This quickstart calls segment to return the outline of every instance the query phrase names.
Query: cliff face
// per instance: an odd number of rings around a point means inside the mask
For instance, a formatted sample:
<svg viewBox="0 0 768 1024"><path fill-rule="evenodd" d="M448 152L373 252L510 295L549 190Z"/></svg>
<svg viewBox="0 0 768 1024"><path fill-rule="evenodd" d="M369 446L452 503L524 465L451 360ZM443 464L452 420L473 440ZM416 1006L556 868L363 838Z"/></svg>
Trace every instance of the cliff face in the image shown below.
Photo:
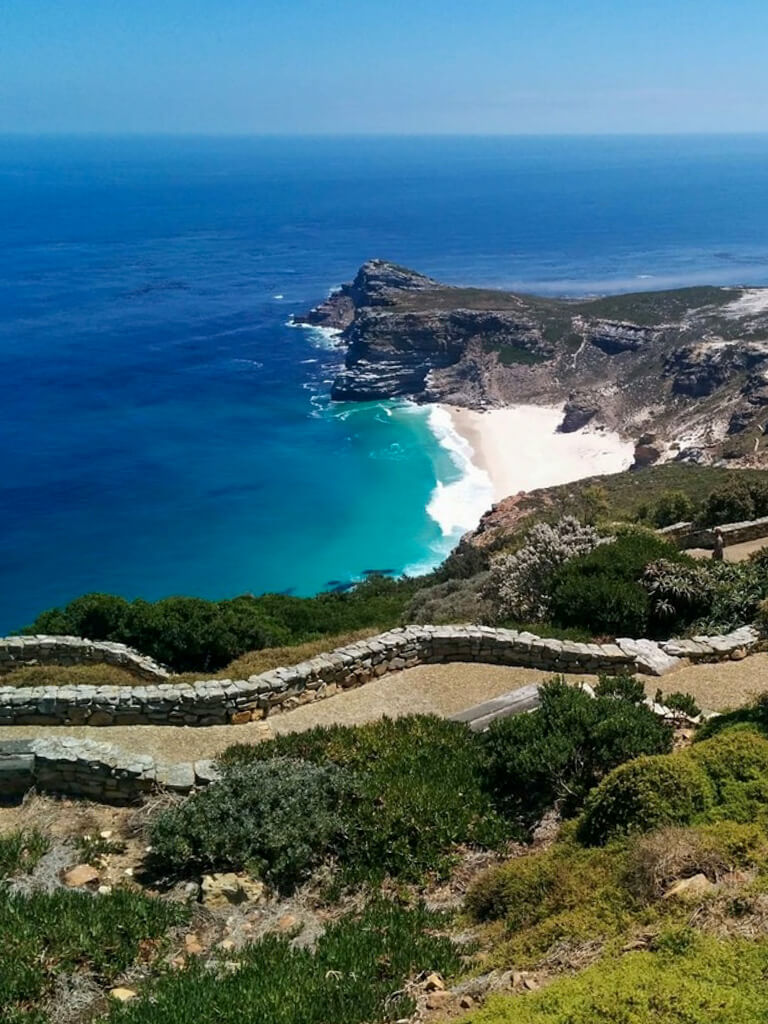
<svg viewBox="0 0 768 1024"><path fill-rule="evenodd" d="M340 329L347 351L344 369L333 385L332 398L353 401L405 396L421 401L442 401L477 408L517 403L567 405L561 430L573 432L589 424L609 427L632 439L651 432L661 457L712 461L724 456L753 462L762 459L762 432L768 421L768 289L703 287L578 301L548 299L493 290L447 286L411 270L376 259L363 265L354 279L298 321Z"/></svg>

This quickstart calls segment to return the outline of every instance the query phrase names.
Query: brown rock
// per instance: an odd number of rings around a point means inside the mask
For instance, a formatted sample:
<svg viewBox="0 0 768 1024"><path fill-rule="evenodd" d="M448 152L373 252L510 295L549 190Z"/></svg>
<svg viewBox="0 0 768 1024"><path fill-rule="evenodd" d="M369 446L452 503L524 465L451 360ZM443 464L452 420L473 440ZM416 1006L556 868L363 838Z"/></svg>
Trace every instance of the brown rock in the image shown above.
<svg viewBox="0 0 768 1024"><path fill-rule="evenodd" d="M188 955L199 955L203 953L203 948L197 935L193 933L185 935L185 948Z"/></svg>
<svg viewBox="0 0 768 1024"><path fill-rule="evenodd" d="M230 939L224 939L218 943L218 947L223 950L227 951L231 951L235 949L236 945L234 941Z"/></svg>
<svg viewBox="0 0 768 1024"><path fill-rule="evenodd" d="M124 987L117 987L109 990L109 996L113 999L119 1002L127 1002L137 997L138 993L130 988Z"/></svg>
<svg viewBox="0 0 768 1024"><path fill-rule="evenodd" d="M730 655L730 660L737 661L745 659L747 656L747 651L743 646L732 651Z"/></svg>
<svg viewBox="0 0 768 1024"><path fill-rule="evenodd" d="M664 899L679 898L685 899L696 898L706 895L716 887L704 874L700 873L693 876L679 880L666 890L663 896Z"/></svg>
<svg viewBox="0 0 768 1024"><path fill-rule="evenodd" d="M523 985L525 989L532 991L538 990L540 986L536 978L532 976L525 976L523 980Z"/></svg>
<svg viewBox="0 0 768 1024"><path fill-rule="evenodd" d="M245 724L251 721L252 716L251 712L247 710L233 712L230 716L230 723L236 725L241 724Z"/></svg>
<svg viewBox="0 0 768 1024"><path fill-rule="evenodd" d="M210 907L236 905L247 902L257 902L263 898L266 889L262 882L245 876L240 876L233 873L218 873L204 876L201 887L203 902Z"/></svg>
<svg viewBox="0 0 768 1024"><path fill-rule="evenodd" d="M436 1010L445 1009L453 999L452 993L444 990L436 990L428 995L426 1003L427 1008L431 1010Z"/></svg>
<svg viewBox="0 0 768 1024"><path fill-rule="evenodd" d="M67 871L64 875L62 880L65 885L72 888L98 884L99 879L99 873L92 865L86 864L80 864Z"/></svg>
<svg viewBox="0 0 768 1024"><path fill-rule="evenodd" d="M459 1003L460 1008L465 1009L469 1009L473 1007L476 1001L469 995L465 994L460 998Z"/></svg>
<svg viewBox="0 0 768 1024"><path fill-rule="evenodd" d="M445 986L443 979L438 973L434 972L428 975L425 980L425 987L426 991L444 990Z"/></svg>
<svg viewBox="0 0 768 1024"><path fill-rule="evenodd" d="M298 918L291 914L286 914L279 919L277 923L277 930L283 933L293 931L299 924Z"/></svg>

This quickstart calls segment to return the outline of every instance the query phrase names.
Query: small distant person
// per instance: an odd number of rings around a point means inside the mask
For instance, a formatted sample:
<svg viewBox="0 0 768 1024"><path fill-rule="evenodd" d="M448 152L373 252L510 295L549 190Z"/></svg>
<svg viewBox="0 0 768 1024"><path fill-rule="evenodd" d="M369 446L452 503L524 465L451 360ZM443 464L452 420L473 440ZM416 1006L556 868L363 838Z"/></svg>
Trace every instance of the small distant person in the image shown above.
<svg viewBox="0 0 768 1024"><path fill-rule="evenodd" d="M719 561L724 561L724 553L725 543L722 531L720 527L714 529L714 542L712 554L712 559Z"/></svg>

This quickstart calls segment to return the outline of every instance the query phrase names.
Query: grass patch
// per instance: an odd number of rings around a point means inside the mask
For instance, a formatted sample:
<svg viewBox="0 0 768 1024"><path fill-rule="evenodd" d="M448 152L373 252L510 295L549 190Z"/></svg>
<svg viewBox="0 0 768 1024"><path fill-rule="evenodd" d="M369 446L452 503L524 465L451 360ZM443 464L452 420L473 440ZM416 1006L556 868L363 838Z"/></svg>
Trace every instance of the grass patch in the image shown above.
<svg viewBox="0 0 768 1024"><path fill-rule="evenodd" d="M31 872L50 846L49 839L36 830L18 830L0 837L0 880L8 878L14 875Z"/></svg>
<svg viewBox="0 0 768 1024"><path fill-rule="evenodd" d="M236 972L206 970L197 957L185 971L166 975L141 999L113 1011L109 1021L119 1024L186 1024L190 1021L221 1021L230 1024L360 1024L375 1021L393 1021L410 1016L415 1004L403 991L404 983L419 971L430 970L448 975L456 972L460 964L456 949L448 939L438 934L446 921L418 906L406 908L382 901L369 905L361 915L347 915L329 926L313 950L292 947L288 938L270 935L238 952Z"/></svg>
<svg viewBox="0 0 768 1024"><path fill-rule="evenodd" d="M496 352L499 363L507 367L517 365L536 365L547 361L551 357L545 353L533 351L513 344L506 344L498 345L486 340L483 347L486 353Z"/></svg>
<svg viewBox="0 0 768 1024"><path fill-rule="evenodd" d="M62 890L21 895L0 888L0 934L4 938L0 947L0 1006L7 1015L2 1019L13 1024L43 1024L42 1004L53 993L58 976L87 971L98 984L108 984L133 963L141 950L149 958L168 928L183 921L188 912L178 904L153 898L121 888L107 895L95 897L85 893Z"/></svg>

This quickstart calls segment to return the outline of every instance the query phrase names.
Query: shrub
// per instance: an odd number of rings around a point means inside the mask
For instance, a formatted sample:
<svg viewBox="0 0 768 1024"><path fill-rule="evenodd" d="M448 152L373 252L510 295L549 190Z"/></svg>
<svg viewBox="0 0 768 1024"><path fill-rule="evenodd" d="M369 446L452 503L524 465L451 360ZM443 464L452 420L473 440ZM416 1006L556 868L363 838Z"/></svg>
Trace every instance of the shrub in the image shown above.
<svg viewBox="0 0 768 1024"><path fill-rule="evenodd" d="M712 787L704 771L690 758L683 755L668 756L644 756L619 766L605 778L587 799L580 827L580 836L587 844L602 845L614 836L634 832L646 832L666 825L689 824L702 817L711 807L713 798Z"/></svg>
<svg viewBox="0 0 768 1024"><path fill-rule="evenodd" d="M724 523L748 520L768 515L768 487L760 481L737 480L710 493L704 504L702 515L703 525L713 526Z"/></svg>
<svg viewBox="0 0 768 1024"><path fill-rule="evenodd" d="M492 606L485 596L488 584L489 573L485 572L467 579L454 579L417 590L407 609L406 616L408 622L434 624L446 623L485 622L493 618Z"/></svg>
<svg viewBox="0 0 768 1024"><path fill-rule="evenodd" d="M671 710L680 712L690 717L695 718L701 713L701 709L697 704L694 697L690 693L677 691L672 692L664 695L660 688L656 690L655 698L655 702L663 705Z"/></svg>
<svg viewBox="0 0 768 1024"><path fill-rule="evenodd" d="M692 828L670 826L648 834L635 837L630 844L627 859L627 884L643 901L659 898L669 885L677 879L702 873L715 882L725 873L740 868L764 865L768 856L768 840L763 830L755 825L725 821Z"/></svg>
<svg viewBox="0 0 768 1024"><path fill-rule="evenodd" d="M472 1024L644 1024L758 1024L768 1018L768 988L765 984L765 946L761 943L743 939L726 941L678 931L674 936L668 933L657 942L659 952L632 952L614 959L602 960L578 974L559 978L539 992L517 996L494 996L470 1019Z"/></svg>
<svg viewBox="0 0 768 1024"><path fill-rule="evenodd" d="M688 495L681 491L663 491L650 512L650 518L655 526L661 528L680 522L693 520L695 512L695 506Z"/></svg>
<svg viewBox="0 0 768 1024"><path fill-rule="evenodd" d="M110 1019L125 1024L186 1024L205 1021L247 1024L361 1024L373 1021L393 1021L410 1017L416 1007L405 986L409 979L422 971L437 971L448 976L458 971L461 961L450 939L438 933L444 928L444 918L417 905L407 909L382 900L369 906L360 914L349 914L329 923L313 947L293 945L288 937L271 934L237 951L237 970L211 969L202 957L191 958L185 970L164 973L145 995L114 1011Z"/></svg>
<svg viewBox="0 0 768 1024"><path fill-rule="evenodd" d="M549 585L557 569L574 558L592 551L601 541L594 527L582 525L575 517L566 516L554 524L539 523L530 530L522 547L514 554L501 556L492 561L486 594L494 607L497 619L517 619L534 621L545 617L549 607Z"/></svg>
<svg viewBox="0 0 768 1024"><path fill-rule="evenodd" d="M387 874L410 880L419 880L428 872L446 873L456 845L469 843L497 847L511 831L489 804L484 785L484 763L482 742L463 725L431 716L411 716L393 720L387 718L358 727L336 726L283 735L265 743L230 748L221 758L226 766L263 762L288 757L315 764L336 766L354 778L355 798L344 803L345 838L337 853L348 878L378 878Z"/></svg>
<svg viewBox="0 0 768 1024"><path fill-rule="evenodd" d="M22 632L70 634L126 643L179 672L219 670L241 654L268 646L300 643L321 637L375 626L382 629L398 625L409 600L419 584L410 579L396 580L375 576L343 593L328 592L309 598L272 594L255 597L246 595L219 602L185 597L169 597L156 602L138 600L131 602L109 595L90 593L61 608L44 612Z"/></svg>
<svg viewBox="0 0 768 1024"><path fill-rule="evenodd" d="M175 807L161 812L150 827L153 868L170 874L246 869L286 892L305 878L321 859L342 846L345 831L344 804L352 798L354 790L350 775L332 764L318 765L282 757L267 761L228 766L221 780Z"/></svg>
<svg viewBox="0 0 768 1024"><path fill-rule="evenodd" d="M567 814L576 810L588 792L603 775L624 761L642 754L661 753L671 749L672 730L646 707L612 696L593 697L557 678L541 687L541 705L537 713L497 720L483 736L488 762L488 784L500 807L529 823L555 802L562 801Z"/></svg>
<svg viewBox="0 0 768 1024"><path fill-rule="evenodd" d="M750 731L729 731L706 741L693 745L688 754L710 779L714 791L716 816L736 821L747 822L753 821L768 805L768 740Z"/></svg>
<svg viewBox="0 0 768 1024"><path fill-rule="evenodd" d="M644 635L648 633L651 607L648 595L641 583L646 566L663 556L673 561L685 558L671 545L653 534L635 531L621 535L611 542L598 547L590 553L574 559L561 567L553 577L551 596L551 616L560 625L590 628L593 634L615 634Z"/></svg>
<svg viewBox="0 0 768 1024"><path fill-rule="evenodd" d="M604 676L600 677L595 687L595 694L599 697L612 697L628 701L633 704L638 704L643 702L646 697L644 683L632 676Z"/></svg>

